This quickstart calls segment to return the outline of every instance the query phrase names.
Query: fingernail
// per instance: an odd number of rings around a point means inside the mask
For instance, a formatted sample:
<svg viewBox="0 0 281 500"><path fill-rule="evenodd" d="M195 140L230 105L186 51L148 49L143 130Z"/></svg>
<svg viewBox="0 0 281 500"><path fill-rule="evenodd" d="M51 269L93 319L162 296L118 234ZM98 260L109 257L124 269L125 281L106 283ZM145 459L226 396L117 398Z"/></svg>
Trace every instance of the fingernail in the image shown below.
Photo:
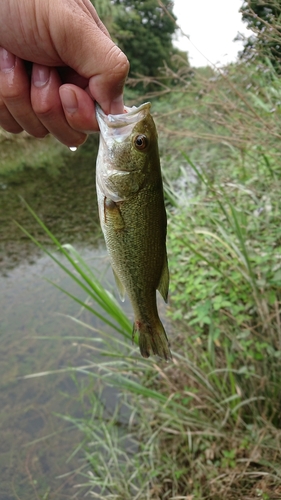
<svg viewBox="0 0 281 500"><path fill-rule="evenodd" d="M0 50L0 70L4 72L8 72L12 70L14 68L15 64L15 56L11 53L9 52L5 49L1 47Z"/></svg>
<svg viewBox="0 0 281 500"><path fill-rule="evenodd" d="M33 65L32 76L32 81L34 85L34 86L39 87L39 88L44 86L49 81L50 75L50 68L46 66L43 66L35 64Z"/></svg>
<svg viewBox="0 0 281 500"><path fill-rule="evenodd" d="M72 114L76 112L78 108L78 103L76 95L74 91L66 87L64 87L60 89L60 95L62 104L64 108L68 113Z"/></svg>

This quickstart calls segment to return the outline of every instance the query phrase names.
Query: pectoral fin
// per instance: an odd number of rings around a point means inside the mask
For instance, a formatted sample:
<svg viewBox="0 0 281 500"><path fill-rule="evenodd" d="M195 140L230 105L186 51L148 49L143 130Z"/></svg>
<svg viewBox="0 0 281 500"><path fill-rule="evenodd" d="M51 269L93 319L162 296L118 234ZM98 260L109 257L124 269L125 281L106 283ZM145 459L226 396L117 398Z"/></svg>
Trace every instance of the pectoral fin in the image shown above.
<svg viewBox="0 0 281 500"><path fill-rule="evenodd" d="M168 298L169 278L169 273L167 257L166 251L165 253L164 262L160 279L159 283L157 288L162 296L165 302L167 302Z"/></svg>
<svg viewBox="0 0 281 500"><path fill-rule="evenodd" d="M105 197L104 200L104 220L106 225L111 225L114 230L121 230L125 228L125 224L118 206L117 203L110 199Z"/></svg>
<svg viewBox="0 0 281 500"><path fill-rule="evenodd" d="M124 286L120 280L117 274L113 268L112 268L115 280L119 294L121 300L123 303L125 299L125 295L126 291Z"/></svg>

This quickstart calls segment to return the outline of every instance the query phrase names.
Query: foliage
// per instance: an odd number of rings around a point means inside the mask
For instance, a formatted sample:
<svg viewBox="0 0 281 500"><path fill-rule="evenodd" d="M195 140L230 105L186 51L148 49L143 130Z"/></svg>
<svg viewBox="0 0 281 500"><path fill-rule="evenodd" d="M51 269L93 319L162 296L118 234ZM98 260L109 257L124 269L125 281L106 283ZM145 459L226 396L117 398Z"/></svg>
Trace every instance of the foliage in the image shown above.
<svg viewBox="0 0 281 500"><path fill-rule="evenodd" d="M45 138L44 141L36 140L24 132L20 134L16 135L11 134L0 129L0 176L8 175L12 172L23 169L24 167L37 168L43 167L49 165L55 164L57 168L63 165L67 158L68 150L61 144L52 137Z"/></svg>
<svg viewBox="0 0 281 500"><path fill-rule="evenodd" d="M264 359L269 351L278 358L279 342L272 343L272 319L279 307L281 279L281 234L279 228L280 201L275 189L276 180L263 161L258 167L262 180L261 187L255 175L256 164L253 172L250 160L247 164L247 189L239 182L235 182L235 165L233 169L233 180L231 184L221 177L219 185L207 182L202 176L207 187L202 194L190 200L188 209L171 217L170 259L173 276L172 285L173 318L186 320L194 329L198 336L202 337L202 330L220 345L220 340L222 336L235 357L233 335L243 338L245 356L257 359ZM268 195L264 194L264 185L268 187Z"/></svg>
<svg viewBox="0 0 281 500"><path fill-rule="evenodd" d="M247 57L252 57L254 53L254 48L256 53L263 57L268 57L278 72L279 74L281 70L280 62L281 54L281 6L279 0L269 0L265 1L261 0L245 0L241 9L243 21L247 23L249 29L253 31L255 35L248 38L244 48L243 55Z"/></svg>
<svg viewBox="0 0 281 500"><path fill-rule="evenodd" d="M195 500L226 498L256 498L257 488L263 494L278 492L281 481L279 462L280 452L279 446L280 432L269 421L255 413L255 425L245 417L250 408L254 409L265 398L259 392L263 380L245 369L236 374L230 365L220 371L212 362L209 355L198 344L196 356L192 343L181 337L181 354L174 354L174 365L156 364L149 360L139 360L137 364L134 355L119 355L118 344L114 342L115 358L111 361L107 360L94 363L91 367L78 370L89 375L92 380L91 389L100 381L100 393L93 395L93 390L88 392L92 410L87 419L71 419L83 432L86 438L86 455L90 470L84 469L79 486L96 498L104 499L125 500L176 498L191 498ZM112 415L105 412L101 404L103 388L108 386L117 388L122 393ZM257 387L256 395L249 399L240 393L240 387L250 382ZM240 386L233 384L234 377L240 377Z"/></svg>
<svg viewBox="0 0 281 500"><path fill-rule="evenodd" d="M171 296L170 315L173 327L180 332L172 341L175 350L173 367L155 363L154 369L134 370L128 357L120 369L131 380L134 376L143 382L138 394L122 381L119 387L134 394L126 400L132 412L131 422L138 421L130 429L139 444L138 460L131 469L126 468L133 458L125 454L122 468L107 467L96 460L93 475L86 482L93 492L98 477L110 477L109 489L103 491L103 498L140 498L173 498L189 496L194 499L243 498L268 498L280 495L280 468L277 464L274 443L280 440L280 263L280 155L278 146L280 138L280 82L270 62L257 66L250 63L231 65L220 72L209 69L195 71L192 78L186 78L179 87L166 87L164 96L154 101L153 106L160 136L160 147L169 209L168 242L171 277ZM136 488L113 496L122 470L128 477L126 484ZM119 368L114 363L106 365L104 378L108 381L113 371L115 379ZM85 427L90 440L94 435L93 425ZM142 466L146 467L146 491L138 485L144 485ZM148 397L144 390L152 387L158 394ZM158 392L168 398L161 402ZM150 456L150 468L144 464ZM140 471L140 476L132 474L134 470Z"/></svg>
<svg viewBox="0 0 281 500"><path fill-rule="evenodd" d="M99 336L80 347L95 354L91 362L76 370L90 377L88 397L93 411L82 419L71 419L85 434L86 461L81 473L80 487L93 498L117 500L134 500L146 498L153 500L189 498L193 500L280 498L281 486L280 452L281 428L280 383L281 319L280 145L280 82L270 61L266 58L263 63L255 64L249 61L218 70L207 68L178 74L179 86L162 85L157 98L156 92L150 93L159 135L169 217L168 230L168 246L171 277L170 326L174 363L136 358L135 348L122 337L113 337L106 331L98 331ZM117 401L112 413L104 405L102 395L109 387L115 391ZM80 267L85 271L81 258L75 253L75 277ZM90 295L90 282L95 282L90 270L85 295ZM82 328L93 328L80 322Z"/></svg>
<svg viewBox="0 0 281 500"><path fill-rule="evenodd" d="M117 8L115 4L110 0L90 0L93 4L100 18L106 27L112 37L114 38L114 33L117 28L115 24L115 18L117 14Z"/></svg>
<svg viewBox="0 0 281 500"><path fill-rule="evenodd" d="M158 0L115 0L111 1L93 2L100 16L113 38L127 56L130 62L130 75L136 77L140 75L154 77L160 74L160 70L165 64L173 67L177 69L179 65L176 55L184 57L186 63L186 55L174 48L172 42L172 38L176 30L176 20L172 10L174 4L169 0L163 0L161 7Z"/></svg>
<svg viewBox="0 0 281 500"><path fill-rule="evenodd" d="M159 5L157 0L116 0L116 4L120 6L116 20L118 30L115 34L118 43L120 47L126 54L130 62L132 75L145 75L154 76L159 73L159 66L163 66L165 61L169 65L173 53L172 38L176 28L170 0L165 0L163 3L169 11L172 18L168 17Z"/></svg>
<svg viewBox="0 0 281 500"><path fill-rule="evenodd" d="M66 259L71 265L73 270L69 270L59 257L52 253L46 248L24 228L17 224L27 236L53 260L63 271L70 276L73 280L102 311L101 312L90 305L67 292L54 283L52 284L72 298L81 306L89 311L100 319L115 331L127 338L131 338L131 332L132 328L131 324L122 311L117 302L110 292L105 290L91 269L74 248L70 244L61 245L57 239L28 205L26 205L28 209L38 223L48 236L57 249ZM111 320L106 317L104 313L108 315Z"/></svg>

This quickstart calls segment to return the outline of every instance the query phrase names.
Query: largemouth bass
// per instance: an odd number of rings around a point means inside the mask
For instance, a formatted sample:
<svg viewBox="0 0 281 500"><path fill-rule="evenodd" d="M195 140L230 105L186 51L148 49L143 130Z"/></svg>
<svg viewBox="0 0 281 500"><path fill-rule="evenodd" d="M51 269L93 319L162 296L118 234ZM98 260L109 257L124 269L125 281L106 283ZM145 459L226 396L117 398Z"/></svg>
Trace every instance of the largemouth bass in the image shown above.
<svg viewBox="0 0 281 500"><path fill-rule="evenodd" d="M97 106L97 118L100 129L100 143L97 161L96 178L100 221L117 286L122 300L127 292L132 305L135 317L132 335L138 334L141 355L146 358L153 354L158 355L166 360L172 358L167 337L163 326L159 318L156 300L156 289L160 292L165 301L167 301L169 282L169 275L166 248L166 215L158 149L156 128L150 113L150 103L145 103L139 107L125 108L126 113L119 115L107 115Z"/></svg>

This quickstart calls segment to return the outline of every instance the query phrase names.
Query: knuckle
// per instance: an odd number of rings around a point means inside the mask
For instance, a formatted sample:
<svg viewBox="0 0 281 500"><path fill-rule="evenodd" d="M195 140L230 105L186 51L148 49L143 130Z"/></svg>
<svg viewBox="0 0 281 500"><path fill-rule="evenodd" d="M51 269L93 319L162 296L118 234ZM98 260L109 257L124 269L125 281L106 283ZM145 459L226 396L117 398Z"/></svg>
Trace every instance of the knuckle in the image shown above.
<svg viewBox="0 0 281 500"><path fill-rule="evenodd" d="M123 80L126 78L129 71L129 66L130 68L129 62L125 54L115 45L109 50L109 51L107 55L107 60L108 66L109 66L113 76L117 77Z"/></svg>
<svg viewBox="0 0 281 500"><path fill-rule="evenodd" d="M1 127L7 132L14 134L18 134L23 131L23 129L19 124L15 122L11 122L3 121L0 119L0 127Z"/></svg>
<svg viewBox="0 0 281 500"><path fill-rule="evenodd" d="M46 101L42 102L37 102L32 104L32 107L34 112L39 119L47 119L53 116L54 114L54 110L51 104Z"/></svg>
<svg viewBox="0 0 281 500"><path fill-rule="evenodd" d="M5 102L11 104L17 103L22 100L23 96L23 92L19 89L17 85L12 86L12 85L8 86L1 86L1 96L4 101Z"/></svg>
<svg viewBox="0 0 281 500"><path fill-rule="evenodd" d="M20 133L23 129L22 128L19 124L13 117L8 110L5 104L1 99L0 101L0 127L1 127L6 131L10 133L16 134Z"/></svg>

